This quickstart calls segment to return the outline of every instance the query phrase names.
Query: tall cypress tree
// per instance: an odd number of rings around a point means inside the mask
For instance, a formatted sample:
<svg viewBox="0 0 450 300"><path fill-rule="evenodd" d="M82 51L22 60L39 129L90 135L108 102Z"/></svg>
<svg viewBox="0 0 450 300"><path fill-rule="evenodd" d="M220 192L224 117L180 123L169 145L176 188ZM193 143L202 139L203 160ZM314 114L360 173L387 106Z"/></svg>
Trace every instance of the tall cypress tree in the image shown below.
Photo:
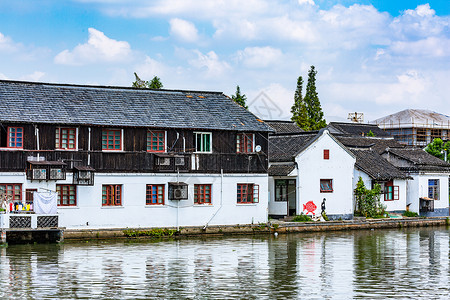
<svg viewBox="0 0 450 300"><path fill-rule="evenodd" d="M308 120L309 120L310 130L318 130L322 128L326 127L326 122L323 118L323 114L318 96L316 89L315 83L315 79L317 72L314 66L311 66L310 70L308 74L308 79L304 101L306 105Z"/></svg>
<svg viewBox="0 0 450 300"><path fill-rule="evenodd" d="M247 99L245 94L241 94L239 85L237 85L236 94L234 95L232 95L232 100L246 109L248 109L248 106L246 104L246 99Z"/></svg>
<svg viewBox="0 0 450 300"><path fill-rule="evenodd" d="M291 111L292 115L291 120L295 122L299 127L306 131L309 131L310 129L307 112L306 105L303 98L302 94L303 82L302 76L299 76L297 82L297 87L295 91L294 98L294 103L291 108Z"/></svg>

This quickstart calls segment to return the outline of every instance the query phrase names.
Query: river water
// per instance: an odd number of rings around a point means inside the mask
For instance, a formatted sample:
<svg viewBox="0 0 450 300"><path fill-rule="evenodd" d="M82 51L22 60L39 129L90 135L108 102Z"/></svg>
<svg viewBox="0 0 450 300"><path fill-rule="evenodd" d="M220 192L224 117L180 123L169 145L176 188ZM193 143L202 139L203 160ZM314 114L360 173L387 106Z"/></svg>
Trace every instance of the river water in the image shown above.
<svg viewBox="0 0 450 300"><path fill-rule="evenodd" d="M155 241L66 243L59 245L11 245L0 249L0 299L356 299L360 298L375 299L450 299L450 230L444 227L427 229L371 230L344 232L310 233L255 237L247 236L216 238L164 240Z"/></svg>

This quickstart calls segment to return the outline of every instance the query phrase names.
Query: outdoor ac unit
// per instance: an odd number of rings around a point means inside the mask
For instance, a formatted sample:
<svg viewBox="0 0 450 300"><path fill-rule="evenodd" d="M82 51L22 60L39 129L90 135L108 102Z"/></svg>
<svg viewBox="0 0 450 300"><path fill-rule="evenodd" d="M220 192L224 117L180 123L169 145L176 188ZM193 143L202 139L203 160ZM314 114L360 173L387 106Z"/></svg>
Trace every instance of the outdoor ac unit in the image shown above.
<svg viewBox="0 0 450 300"><path fill-rule="evenodd" d="M175 188L173 192L173 196L174 200L179 200L183 199L183 189L182 187L178 187L176 188Z"/></svg>
<svg viewBox="0 0 450 300"><path fill-rule="evenodd" d="M46 171L48 171L45 169L33 169L33 174L32 179L37 180L46 180L47 175Z"/></svg>
<svg viewBox="0 0 450 300"><path fill-rule="evenodd" d="M78 175L78 179L90 179L91 177L91 173L88 171L79 171Z"/></svg>
<svg viewBox="0 0 450 300"><path fill-rule="evenodd" d="M178 183L169 183L169 199L172 200L184 200L188 199L188 186L186 183L182 183L176 182Z"/></svg>
<svg viewBox="0 0 450 300"><path fill-rule="evenodd" d="M166 157L159 157L158 160L158 165L163 166L170 166L170 158Z"/></svg>
<svg viewBox="0 0 450 300"><path fill-rule="evenodd" d="M51 170L50 168L50 179L56 180L61 179L65 179L65 174L63 170L61 169L56 169L52 168Z"/></svg>
<svg viewBox="0 0 450 300"><path fill-rule="evenodd" d="M185 158L181 156L182 157L175 157L175 165L178 166L184 166L185 162Z"/></svg>

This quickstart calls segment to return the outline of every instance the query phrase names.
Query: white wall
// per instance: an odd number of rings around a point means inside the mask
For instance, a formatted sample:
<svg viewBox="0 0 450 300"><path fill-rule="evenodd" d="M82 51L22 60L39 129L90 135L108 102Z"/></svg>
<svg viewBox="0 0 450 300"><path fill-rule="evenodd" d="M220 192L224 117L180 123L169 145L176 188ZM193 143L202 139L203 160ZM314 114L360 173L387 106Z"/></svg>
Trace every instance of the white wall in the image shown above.
<svg viewBox="0 0 450 300"><path fill-rule="evenodd" d="M419 175L410 175L414 179L408 182L408 188L407 203L412 203L410 207L411 211L419 213L419 198L424 197L428 197L428 179L439 179L439 200L434 201L434 209L443 209L449 207L449 179L448 174L442 173L424 173Z"/></svg>
<svg viewBox="0 0 450 300"><path fill-rule="evenodd" d="M77 186L77 207L58 207L60 226L70 229L83 228L120 228L192 226L204 226L208 221L210 225L222 225L245 224L267 222L268 198L268 176L264 174L260 175L250 174L224 174L222 179L221 174L179 174L179 181L189 184L189 200L173 201L167 200L168 189L167 182L177 182L177 174L111 174L95 173L95 186ZM0 183L22 183L23 192L28 188L44 188L56 191L56 184L72 184L72 174L68 174L66 181L32 182L25 180L25 173L6 173L0 175ZM102 207L102 184L122 184L122 206L116 207ZM237 183L252 183L259 184L259 203L251 204L237 204ZM166 184L165 195L166 206L145 206L146 184ZM194 205L194 184L212 184L212 205Z"/></svg>
<svg viewBox="0 0 450 300"><path fill-rule="evenodd" d="M355 158L343 148L325 131L312 145L311 145L299 155L297 156L296 161L299 167L298 186L297 214L303 213L303 205L312 200L317 207L316 214L320 214L322 200L326 197L326 211L327 215L346 215L353 214L353 190L352 186ZM329 193L320 193L320 179L333 179L333 192ZM323 159L323 149L329 149L330 155L328 160Z"/></svg>
<svg viewBox="0 0 450 300"><path fill-rule="evenodd" d="M290 177L278 176L272 177L273 176L269 177L269 203L268 208L270 216L271 215L286 216L287 214L288 201L275 201L275 180L280 179L295 179L295 177Z"/></svg>
<svg viewBox="0 0 450 300"><path fill-rule="evenodd" d="M399 187L399 200L385 201L384 200L384 195L382 195L381 202L382 204L386 206L386 211L390 212L395 211L405 211L407 202L406 196L407 186L406 180L396 179L393 181L393 185Z"/></svg>

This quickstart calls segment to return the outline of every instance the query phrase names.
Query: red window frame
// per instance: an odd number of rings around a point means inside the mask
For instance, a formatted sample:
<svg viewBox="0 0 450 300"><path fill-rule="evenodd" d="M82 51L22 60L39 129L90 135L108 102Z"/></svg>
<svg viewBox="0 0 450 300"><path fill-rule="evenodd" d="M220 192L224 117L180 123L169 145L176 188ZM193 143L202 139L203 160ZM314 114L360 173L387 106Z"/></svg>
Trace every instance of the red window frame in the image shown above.
<svg viewBox="0 0 450 300"><path fill-rule="evenodd" d="M164 194L165 196L165 185L163 184L147 184L146 187L146 205L164 205L165 203Z"/></svg>
<svg viewBox="0 0 450 300"><path fill-rule="evenodd" d="M56 128L55 135L55 147L56 149L65 150L73 150L77 149L77 132L76 128Z"/></svg>
<svg viewBox="0 0 450 300"><path fill-rule="evenodd" d="M194 187L194 203L197 204L211 204L211 199L212 185L210 184L195 184Z"/></svg>
<svg viewBox="0 0 450 300"><path fill-rule="evenodd" d="M331 179L320 179L320 192L323 193L332 193L333 191L333 180Z"/></svg>
<svg viewBox="0 0 450 300"><path fill-rule="evenodd" d="M122 185L102 185L102 206L121 206L122 204Z"/></svg>
<svg viewBox="0 0 450 300"><path fill-rule="evenodd" d="M26 199L26 203L31 204L33 203L34 197L34 192L38 192L38 189L26 189L25 195Z"/></svg>
<svg viewBox="0 0 450 300"><path fill-rule="evenodd" d="M253 152L254 138L254 134L253 134L239 133L241 134L237 134L236 146L237 152L238 153L251 153Z"/></svg>
<svg viewBox="0 0 450 300"><path fill-rule="evenodd" d="M60 206L76 206L77 204L77 196L76 185L68 184L64 185L62 184L58 184L56 185L57 199L57 205Z"/></svg>
<svg viewBox="0 0 450 300"><path fill-rule="evenodd" d="M323 152L323 159L325 160L329 160L330 154L329 149L324 149Z"/></svg>
<svg viewBox="0 0 450 300"><path fill-rule="evenodd" d="M107 150L118 151L122 150L122 130L118 129L103 129L102 132L102 150Z"/></svg>
<svg viewBox="0 0 450 300"><path fill-rule="evenodd" d="M148 131L147 134L147 151L150 152L165 152L165 138L166 132L164 131Z"/></svg>
<svg viewBox="0 0 450 300"><path fill-rule="evenodd" d="M23 149L23 127L8 127L7 130L7 142L8 148Z"/></svg>
<svg viewBox="0 0 450 300"><path fill-rule="evenodd" d="M238 204L242 204L259 203L259 184L247 183L242 184L237 184L237 202Z"/></svg>
<svg viewBox="0 0 450 300"><path fill-rule="evenodd" d="M22 184L16 183L4 183L0 184L0 191L1 191L8 196L12 196L11 200L14 201L21 201L22 199Z"/></svg>

